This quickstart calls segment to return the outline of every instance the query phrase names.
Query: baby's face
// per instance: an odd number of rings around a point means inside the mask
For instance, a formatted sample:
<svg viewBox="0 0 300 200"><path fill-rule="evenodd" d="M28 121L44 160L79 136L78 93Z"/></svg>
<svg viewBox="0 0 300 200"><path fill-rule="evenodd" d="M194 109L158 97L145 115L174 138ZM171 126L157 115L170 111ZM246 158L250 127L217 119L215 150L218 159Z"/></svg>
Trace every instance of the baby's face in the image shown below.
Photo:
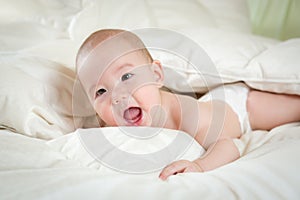
<svg viewBox="0 0 300 200"><path fill-rule="evenodd" d="M155 109L161 105L160 91L159 89L162 85L163 76L161 67L159 61L154 61L153 63L149 63L148 59L139 51L135 51L124 55L116 59L111 63L102 69L100 74L98 73L96 82L93 82L93 77L87 81L92 85L89 89L89 98L95 110L101 119L109 126L149 126L153 125L153 118L155 118Z"/></svg>

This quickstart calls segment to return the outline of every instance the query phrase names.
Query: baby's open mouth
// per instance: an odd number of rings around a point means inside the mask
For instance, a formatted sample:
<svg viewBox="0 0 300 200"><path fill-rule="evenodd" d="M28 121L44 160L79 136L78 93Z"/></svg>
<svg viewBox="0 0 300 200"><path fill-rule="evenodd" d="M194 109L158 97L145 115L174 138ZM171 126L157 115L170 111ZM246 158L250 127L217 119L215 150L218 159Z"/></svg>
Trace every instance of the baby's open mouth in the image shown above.
<svg viewBox="0 0 300 200"><path fill-rule="evenodd" d="M131 107L129 108L124 111L124 115L123 116L126 121L131 124L135 125L139 125L140 122L142 118L142 109L138 107Z"/></svg>

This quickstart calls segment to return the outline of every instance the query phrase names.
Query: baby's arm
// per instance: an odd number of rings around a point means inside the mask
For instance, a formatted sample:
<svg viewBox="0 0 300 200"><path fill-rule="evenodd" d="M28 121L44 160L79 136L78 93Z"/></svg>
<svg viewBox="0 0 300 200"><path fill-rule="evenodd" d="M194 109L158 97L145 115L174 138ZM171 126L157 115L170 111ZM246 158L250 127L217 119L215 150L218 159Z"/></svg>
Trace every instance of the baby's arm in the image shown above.
<svg viewBox="0 0 300 200"><path fill-rule="evenodd" d="M229 163L239 158L240 154L236 146L231 138L227 138L229 139L222 139L211 145L206 154L202 157L194 161L197 164L201 167L203 171L208 171L219 167Z"/></svg>
<svg viewBox="0 0 300 200"><path fill-rule="evenodd" d="M239 158L240 154L236 146L232 140L241 136L241 131L237 115L233 111L226 103L226 113L223 121L224 125L212 143L208 146L207 151L205 155L193 161L182 160L176 161L165 167L160 174L160 178L163 180L167 179L171 175L179 173L192 172L199 172L208 171L217 168L233 161ZM209 128L210 126L214 126L212 122L208 122L206 128L202 130L199 136L194 138L202 145L205 146L205 138L207 138L203 132L207 133ZM224 103L223 105L219 102L212 104L210 108L209 106L206 113L205 112L206 119L211 119L212 111L212 107L220 106L220 108L224 108ZM208 133L210 136L214 133ZM202 111L206 109L202 109Z"/></svg>
<svg viewBox="0 0 300 200"><path fill-rule="evenodd" d="M211 145L204 156L192 162L190 161L184 160L180 160L172 163L164 168L159 177L163 180L167 179L170 175L173 175L178 173L193 172L202 172L211 170L219 167L229 163L239 158L240 155L238 150L232 139L228 138L229 139L222 139Z"/></svg>

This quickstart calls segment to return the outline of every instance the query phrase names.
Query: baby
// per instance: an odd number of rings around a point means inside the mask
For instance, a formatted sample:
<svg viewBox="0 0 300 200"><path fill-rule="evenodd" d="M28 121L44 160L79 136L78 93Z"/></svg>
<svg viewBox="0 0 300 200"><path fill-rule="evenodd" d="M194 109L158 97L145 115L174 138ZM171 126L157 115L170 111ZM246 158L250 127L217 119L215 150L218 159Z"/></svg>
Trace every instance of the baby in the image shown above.
<svg viewBox="0 0 300 200"><path fill-rule="evenodd" d="M202 172L214 169L238 159L240 154L233 140L240 137L244 133L250 130L269 130L277 126L287 123L300 121L300 96L268 93L250 89L242 83L229 85L212 90L210 94L203 97L198 100L188 96L171 93L162 89L164 77L162 65L158 60L153 60L150 54L141 40L134 34L128 31L113 29L98 30L89 36L82 45L79 50L76 61L76 68L80 80L97 114L109 126L148 126L169 128L183 131L191 135L201 145L207 150L205 155L193 161L183 160L175 161L164 168L159 177L163 180L178 173L193 172ZM226 98L219 98L222 91Z"/></svg>

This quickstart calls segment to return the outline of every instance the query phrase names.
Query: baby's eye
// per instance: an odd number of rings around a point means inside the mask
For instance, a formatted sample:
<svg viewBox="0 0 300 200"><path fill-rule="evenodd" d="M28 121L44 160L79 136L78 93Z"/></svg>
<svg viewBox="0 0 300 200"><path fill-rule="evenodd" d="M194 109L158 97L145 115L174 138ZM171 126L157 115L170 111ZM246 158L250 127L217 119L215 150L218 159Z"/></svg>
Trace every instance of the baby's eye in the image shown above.
<svg viewBox="0 0 300 200"><path fill-rule="evenodd" d="M133 75L132 73L128 73L124 74L121 78L122 81L125 81L131 78Z"/></svg>
<svg viewBox="0 0 300 200"><path fill-rule="evenodd" d="M100 96L106 92L106 89L102 88L96 91L96 97Z"/></svg>

